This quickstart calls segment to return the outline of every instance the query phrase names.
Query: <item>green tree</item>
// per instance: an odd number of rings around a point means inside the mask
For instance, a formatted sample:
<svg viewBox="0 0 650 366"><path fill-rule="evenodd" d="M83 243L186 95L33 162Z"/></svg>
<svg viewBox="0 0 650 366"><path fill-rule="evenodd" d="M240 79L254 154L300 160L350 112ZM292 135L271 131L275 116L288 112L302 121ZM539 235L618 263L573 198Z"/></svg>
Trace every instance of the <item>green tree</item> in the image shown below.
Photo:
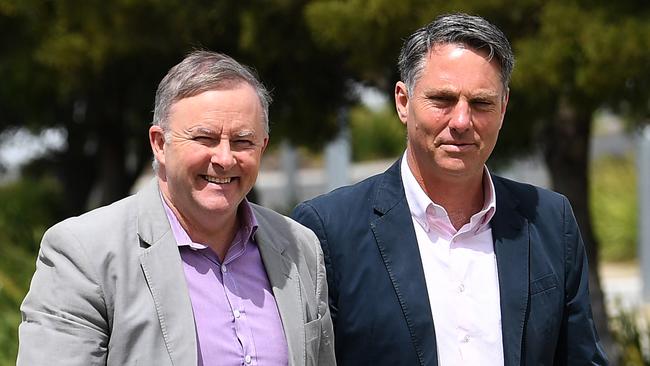
<svg viewBox="0 0 650 366"><path fill-rule="evenodd" d="M350 109L349 114L351 147L352 151L352 160L357 161L393 158L402 154L406 145L406 133L402 125L395 122L394 106L388 104L378 109L373 109L362 106L356 106Z"/></svg>
<svg viewBox="0 0 650 366"><path fill-rule="evenodd" d="M0 85L0 130L21 126L35 130L55 126L62 127L67 135L67 147L61 152L47 157L47 163L39 166L62 180L67 215L79 213L90 207L108 203L125 196L137 176L151 159L147 136L156 86L168 69L194 48L205 48L226 53L257 68L263 80L274 92L275 102L271 108L271 127L274 134L318 146L336 131L335 113L347 97L343 91L347 79L340 53L331 52L313 42L304 22L304 1L269 0L265 2L153 0L76 1L0 0L0 41L3 46L3 57L0 61L0 73L7 78Z"/></svg>
<svg viewBox="0 0 650 366"><path fill-rule="evenodd" d="M505 158L538 149L542 151L550 172L553 189L565 194L571 201L583 235L589 260L593 308L599 333L610 350L612 345L597 268L599 263L598 246L589 214L588 154L594 113L600 108L606 107L629 117L630 125L647 123L650 110L650 10L642 0L601 1L563 0L468 0L440 1L406 0L397 3L389 0L349 1L319 0L308 5L306 13L312 31L320 43L349 54L349 66L355 73L355 77L382 87L391 95L396 75L396 58L403 38L441 13L460 11L484 16L503 29L512 42L518 61L513 77L509 110L494 158Z"/></svg>

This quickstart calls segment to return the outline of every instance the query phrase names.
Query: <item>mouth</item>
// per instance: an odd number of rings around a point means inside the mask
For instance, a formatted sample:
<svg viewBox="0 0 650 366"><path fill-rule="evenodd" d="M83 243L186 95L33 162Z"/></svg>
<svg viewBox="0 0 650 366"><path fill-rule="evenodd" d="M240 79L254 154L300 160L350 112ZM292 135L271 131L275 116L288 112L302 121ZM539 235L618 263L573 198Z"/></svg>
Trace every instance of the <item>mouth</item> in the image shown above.
<svg viewBox="0 0 650 366"><path fill-rule="evenodd" d="M441 143L439 146L446 150L462 152L462 151L466 151L474 149L477 145L474 143L451 142L444 142L446 143Z"/></svg>
<svg viewBox="0 0 650 366"><path fill-rule="evenodd" d="M206 175L201 175L201 178L210 183L221 184L227 184L231 182L233 178L231 177L217 177Z"/></svg>

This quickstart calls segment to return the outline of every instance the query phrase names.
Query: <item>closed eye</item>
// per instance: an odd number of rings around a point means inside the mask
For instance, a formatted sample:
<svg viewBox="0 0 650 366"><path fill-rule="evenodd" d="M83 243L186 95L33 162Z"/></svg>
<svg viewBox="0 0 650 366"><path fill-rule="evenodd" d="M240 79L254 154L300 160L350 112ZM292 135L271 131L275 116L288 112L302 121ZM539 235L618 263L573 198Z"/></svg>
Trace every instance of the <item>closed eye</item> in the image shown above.
<svg viewBox="0 0 650 366"><path fill-rule="evenodd" d="M245 149L250 148L255 146L255 144L253 140L245 139L236 139L231 141L231 145L234 150L241 149Z"/></svg>
<svg viewBox="0 0 650 366"><path fill-rule="evenodd" d="M457 102L457 98L453 97L454 96L440 95L437 95L433 96L429 96L428 99L432 104L432 105L436 107L443 108L449 107L453 105Z"/></svg>
<svg viewBox="0 0 650 366"><path fill-rule="evenodd" d="M214 140L211 136L207 136L199 135L200 136L196 136L192 137L192 140L195 141L205 143L205 142L209 142Z"/></svg>
<svg viewBox="0 0 650 366"><path fill-rule="evenodd" d="M471 103L472 107L480 111L490 111L494 109L495 105L495 104L492 100L484 99L475 99L477 100L473 100L469 103Z"/></svg>
<svg viewBox="0 0 650 366"><path fill-rule="evenodd" d="M203 146L210 147L214 146L218 143L218 139L212 136L204 135L199 135L191 138L191 140Z"/></svg>

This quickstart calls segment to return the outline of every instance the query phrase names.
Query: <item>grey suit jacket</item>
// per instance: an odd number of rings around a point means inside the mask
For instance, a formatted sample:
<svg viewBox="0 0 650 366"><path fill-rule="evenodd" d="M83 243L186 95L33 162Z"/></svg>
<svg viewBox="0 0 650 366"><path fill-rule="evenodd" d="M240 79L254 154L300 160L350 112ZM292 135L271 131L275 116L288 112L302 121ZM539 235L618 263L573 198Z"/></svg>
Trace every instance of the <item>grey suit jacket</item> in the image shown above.
<svg viewBox="0 0 650 366"><path fill-rule="evenodd" d="M164 211L156 180L137 194L110 205L64 221L50 228L43 238L31 287L21 307L23 320L19 328L18 366L37 365L171 365L184 366L197 364L196 333L191 305L179 251ZM289 219L270 210L254 205L253 209L259 224L255 237L275 296L287 340L290 365L334 365L332 321L327 303L327 284L322 253L318 240L311 231Z"/></svg>

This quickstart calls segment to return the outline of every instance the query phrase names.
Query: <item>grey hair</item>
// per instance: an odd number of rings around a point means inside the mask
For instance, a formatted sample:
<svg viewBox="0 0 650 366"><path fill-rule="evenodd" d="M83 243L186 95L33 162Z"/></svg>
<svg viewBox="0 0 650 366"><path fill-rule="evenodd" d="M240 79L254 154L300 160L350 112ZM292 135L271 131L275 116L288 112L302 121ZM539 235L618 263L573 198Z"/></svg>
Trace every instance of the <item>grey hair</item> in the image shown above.
<svg viewBox="0 0 650 366"><path fill-rule="evenodd" d="M229 56L211 51L200 50L191 52L178 64L171 68L159 85L155 97L155 104L152 124L160 126L166 135L169 133L169 113L172 105L179 100L197 95L206 91L228 88L238 83L243 82L247 83L254 88L262 107L265 133L269 134L269 109L272 99L269 92L259 79L251 68L241 64ZM158 171L159 164L155 156L152 165L154 172Z"/></svg>
<svg viewBox="0 0 650 366"><path fill-rule="evenodd" d="M269 108L271 101L270 93L257 77L254 71L248 67L241 64L229 56L211 51L200 50L191 52L178 64L171 68L159 85L155 97L155 103L153 119L153 124L161 127L167 133L169 129L169 114L171 106L176 102L184 98L195 96L205 91L223 89L241 82L247 83L255 89L262 107L264 127L267 134L269 133Z"/></svg>
<svg viewBox="0 0 650 366"><path fill-rule="evenodd" d="M461 44L476 50L488 49L488 59L496 59L500 67L501 80L506 91L507 89L514 66L515 60L509 41L500 29L483 18L460 13L441 15L429 24L417 30L405 40L398 59L398 67L401 79L406 84L409 95L412 95L415 84L418 80L426 63L426 57L434 46L446 44Z"/></svg>

